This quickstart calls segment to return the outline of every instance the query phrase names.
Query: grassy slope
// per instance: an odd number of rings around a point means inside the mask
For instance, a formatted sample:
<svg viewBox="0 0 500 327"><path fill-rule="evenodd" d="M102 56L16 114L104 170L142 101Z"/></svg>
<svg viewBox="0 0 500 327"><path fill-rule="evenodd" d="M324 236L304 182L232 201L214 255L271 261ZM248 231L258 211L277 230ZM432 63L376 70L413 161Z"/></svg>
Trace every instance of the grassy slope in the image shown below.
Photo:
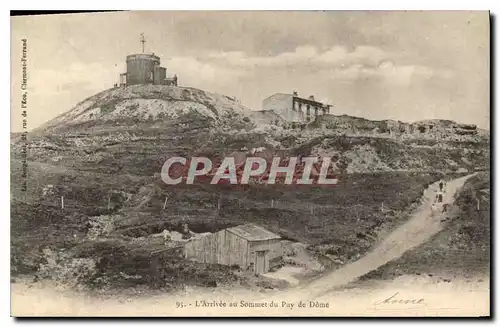
<svg viewBox="0 0 500 327"><path fill-rule="evenodd" d="M127 176L99 174L95 175L68 169L49 173L45 170L35 173L36 165L31 165L30 185L38 185L37 193L41 193L41 185L61 183L65 185L65 210L60 210L58 197L34 198L30 204L17 200L12 201L12 218L16 223L12 225L14 264L23 271L34 269L40 260L41 251L44 247L69 248L81 244L81 238L87 231L89 227L86 221L93 215L113 213L119 217L111 244L122 251L132 250L133 246L127 244L127 237L141 237L160 232L164 229L181 231L181 221L188 222L194 232L213 231L247 222L253 222L264 226L288 238L312 244L312 249L321 253L325 244L329 245L327 253L335 255L346 261L367 250L376 236L376 232L400 223L406 216L405 210L416 201L425 187L438 176L402 173L359 174L345 176L338 185L326 188L314 188L263 187L244 190L205 186L179 186L173 189L147 178L134 180ZM138 198L142 191L151 198L144 207L137 209L127 202L107 210L106 205L106 192L114 187L125 191L134 189ZM106 257L105 251L88 251L92 257ZM170 202L166 210L162 210L163 200L168 193ZM215 205L221 196L221 210L217 211ZM270 198L275 198L275 207L271 209ZM314 215L309 212L310 205L314 205ZM380 212L382 201L387 212ZM122 267L127 268L125 258Z"/></svg>

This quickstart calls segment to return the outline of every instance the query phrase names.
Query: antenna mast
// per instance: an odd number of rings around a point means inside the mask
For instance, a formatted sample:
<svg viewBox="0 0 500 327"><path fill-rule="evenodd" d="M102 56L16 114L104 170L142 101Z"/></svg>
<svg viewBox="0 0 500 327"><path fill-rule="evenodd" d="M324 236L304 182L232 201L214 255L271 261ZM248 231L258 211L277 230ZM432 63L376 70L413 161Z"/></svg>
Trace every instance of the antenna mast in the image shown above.
<svg viewBox="0 0 500 327"><path fill-rule="evenodd" d="M145 49L145 45L146 39L145 41L144 33L141 33L140 41L142 44L142 52L143 54Z"/></svg>

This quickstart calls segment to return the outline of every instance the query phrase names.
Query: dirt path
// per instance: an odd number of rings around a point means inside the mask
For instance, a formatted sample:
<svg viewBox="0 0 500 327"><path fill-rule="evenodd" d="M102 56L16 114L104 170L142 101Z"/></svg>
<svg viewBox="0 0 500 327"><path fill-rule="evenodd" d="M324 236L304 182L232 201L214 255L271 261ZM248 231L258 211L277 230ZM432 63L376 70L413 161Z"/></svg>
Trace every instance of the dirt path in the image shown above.
<svg viewBox="0 0 500 327"><path fill-rule="evenodd" d="M307 284L298 287L279 295L280 297L293 298L293 297L302 298L306 295L310 299L315 299L330 292L334 289L347 284L391 261L400 257L407 251L423 243L442 229L443 225L441 220L445 214L437 212L432 217L431 212L431 205L435 197L438 186L435 182L425 190L423 196L423 202L419 208L414 212L408 222L399 227L390 234L374 249L366 255L358 260L332 272L327 273L319 278ZM461 188L467 179L476 174L472 174L454 180L448 181L443 200L444 203L451 204L454 202L454 196Z"/></svg>

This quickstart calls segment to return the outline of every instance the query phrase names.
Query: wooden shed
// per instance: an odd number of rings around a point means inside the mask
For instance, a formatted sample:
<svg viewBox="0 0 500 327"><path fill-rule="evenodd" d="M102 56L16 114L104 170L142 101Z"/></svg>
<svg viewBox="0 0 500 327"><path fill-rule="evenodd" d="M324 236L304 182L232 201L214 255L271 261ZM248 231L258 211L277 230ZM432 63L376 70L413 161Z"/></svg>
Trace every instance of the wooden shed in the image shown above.
<svg viewBox="0 0 500 327"><path fill-rule="evenodd" d="M219 264L232 266L235 265L247 270L251 270L256 274L261 274L266 272L282 258L282 249L280 236L254 224L247 224L225 229L188 242L185 246L185 258L201 262Z"/></svg>

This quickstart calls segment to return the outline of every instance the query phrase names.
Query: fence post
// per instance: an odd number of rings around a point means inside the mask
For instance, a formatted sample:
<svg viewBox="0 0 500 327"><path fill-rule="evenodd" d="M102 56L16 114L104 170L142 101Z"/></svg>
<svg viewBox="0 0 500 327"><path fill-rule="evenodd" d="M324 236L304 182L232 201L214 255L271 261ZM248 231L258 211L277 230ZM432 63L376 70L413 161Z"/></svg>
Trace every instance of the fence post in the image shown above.
<svg viewBox="0 0 500 327"><path fill-rule="evenodd" d="M168 198L168 194L165 198L165 199L162 210L165 210L167 204Z"/></svg>
<svg viewBox="0 0 500 327"><path fill-rule="evenodd" d="M110 210L110 195L108 195L107 209Z"/></svg>
<svg viewBox="0 0 500 327"><path fill-rule="evenodd" d="M64 209L64 196L61 196L61 209Z"/></svg>
<svg viewBox="0 0 500 327"><path fill-rule="evenodd" d="M271 208L274 208L274 199L271 199Z"/></svg>

